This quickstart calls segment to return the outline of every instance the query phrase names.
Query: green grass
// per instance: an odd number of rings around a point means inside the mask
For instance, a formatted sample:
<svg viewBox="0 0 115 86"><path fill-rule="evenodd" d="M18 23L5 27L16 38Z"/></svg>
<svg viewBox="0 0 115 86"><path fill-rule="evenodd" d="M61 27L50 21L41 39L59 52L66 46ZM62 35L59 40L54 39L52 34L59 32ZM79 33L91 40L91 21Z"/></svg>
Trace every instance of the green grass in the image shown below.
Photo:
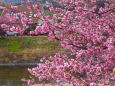
<svg viewBox="0 0 115 86"><path fill-rule="evenodd" d="M0 48L3 48L7 46L7 40L5 39L0 39Z"/></svg>
<svg viewBox="0 0 115 86"><path fill-rule="evenodd" d="M56 53L65 53L65 51L61 46L58 40L50 41L49 41L47 36L39 36L33 37L27 36L29 37L25 36L14 37L12 36L7 36L9 37L5 37L5 39L0 39L0 62L8 62L12 63L15 59L17 63L18 62L22 62L24 61L28 62L35 61L39 62L39 59L43 57L44 56L48 57L55 54Z"/></svg>
<svg viewBox="0 0 115 86"><path fill-rule="evenodd" d="M58 41L51 41L53 42L48 41L43 43L42 44L38 43L38 47L42 49L43 48L50 49L54 49L58 47L59 43Z"/></svg>
<svg viewBox="0 0 115 86"><path fill-rule="evenodd" d="M37 44L38 40L34 37L30 38L28 38L23 41L21 45L25 48L32 48L36 47L38 43Z"/></svg>
<svg viewBox="0 0 115 86"><path fill-rule="evenodd" d="M9 41L8 44L8 51L11 52L15 52L21 50L22 50L22 48L18 41L14 41L16 40L12 41Z"/></svg>
<svg viewBox="0 0 115 86"><path fill-rule="evenodd" d="M28 50L32 49L30 50L36 49L40 48L39 49L42 53L42 49L44 52L44 50L50 52L51 51L52 52L56 50L58 47L58 49L62 47L60 46L59 45L59 41L55 40L53 41L49 41L47 37L46 36L32 37L23 37L25 36L21 37L14 37L10 36L12 37L7 37L4 39L0 39L0 49L4 48L8 49L8 52L19 52L19 51L23 52L25 50L30 49Z"/></svg>

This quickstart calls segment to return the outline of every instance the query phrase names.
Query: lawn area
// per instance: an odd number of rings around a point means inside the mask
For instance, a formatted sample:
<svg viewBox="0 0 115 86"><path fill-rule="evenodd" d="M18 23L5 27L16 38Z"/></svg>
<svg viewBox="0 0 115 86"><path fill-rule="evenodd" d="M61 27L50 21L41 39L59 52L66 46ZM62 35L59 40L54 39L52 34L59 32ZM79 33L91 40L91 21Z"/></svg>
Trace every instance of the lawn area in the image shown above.
<svg viewBox="0 0 115 86"><path fill-rule="evenodd" d="M43 56L47 56L54 55L54 54L59 52L63 53L64 51L62 47L60 45L59 41L55 40L53 41L49 41L47 36L39 36L35 37L25 36L21 36L17 37L9 36L9 37L4 38L6 39L0 39L0 62L5 62L9 61L12 62L13 60L20 61L25 61L40 60L37 58L41 58Z"/></svg>

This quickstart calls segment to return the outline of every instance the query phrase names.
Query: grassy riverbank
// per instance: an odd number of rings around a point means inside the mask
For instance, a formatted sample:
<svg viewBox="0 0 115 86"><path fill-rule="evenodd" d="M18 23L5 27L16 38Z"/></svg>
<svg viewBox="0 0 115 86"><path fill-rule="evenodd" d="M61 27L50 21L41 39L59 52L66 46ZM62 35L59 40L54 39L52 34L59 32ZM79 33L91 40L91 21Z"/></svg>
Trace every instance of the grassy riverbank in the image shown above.
<svg viewBox="0 0 115 86"><path fill-rule="evenodd" d="M37 37L23 36L16 37L9 36L9 37L4 38L6 39L0 39L0 62L10 62L17 61L15 62L25 61L23 62L28 61L26 62L33 61L39 61L39 59L43 56L47 56L54 55L54 54L59 52L63 53L64 51L60 45L59 41L55 40L53 41L49 41L47 36L35 36Z"/></svg>

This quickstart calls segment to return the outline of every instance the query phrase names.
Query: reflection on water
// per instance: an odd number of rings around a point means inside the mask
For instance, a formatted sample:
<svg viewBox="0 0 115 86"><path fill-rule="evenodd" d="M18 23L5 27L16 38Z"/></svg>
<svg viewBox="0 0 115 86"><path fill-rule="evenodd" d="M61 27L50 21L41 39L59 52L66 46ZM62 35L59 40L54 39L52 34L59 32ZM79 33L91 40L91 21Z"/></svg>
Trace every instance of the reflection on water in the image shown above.
<svg viewBox="0 0 115 86"><path fill-rule="evenodd" d="M29 72L27 70L28 67L16 67L12 66L14 67L0 67L0 86L27 86L27 84L21 81L21 78L28 78L29 76Z"/></svg>

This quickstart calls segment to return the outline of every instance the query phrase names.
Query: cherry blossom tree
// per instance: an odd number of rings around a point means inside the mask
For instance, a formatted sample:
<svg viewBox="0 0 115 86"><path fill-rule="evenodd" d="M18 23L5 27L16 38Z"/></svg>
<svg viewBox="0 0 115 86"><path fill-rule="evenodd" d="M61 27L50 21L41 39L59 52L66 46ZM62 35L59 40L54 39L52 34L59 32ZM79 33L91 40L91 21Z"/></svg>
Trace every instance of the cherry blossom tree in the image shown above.
<svg viewBox="0 0 115 86"><path fill-rule="evenodd" d="M42 26L38 26L35 31L44 33L45 32L49 32L49 40L53 40L55 39L59 40L63 48L67 49L70 53L66 53L63 55L58 53L54 56L50 56L50 58L43 57L37 67L28 70L32 75L30 80L25 80L30 84L34 82L33 76L34 77L38 78L38 80L44 83L53 80L60 83L61 82L65 83L69 82L73 84L73 86L112 86L115 84L110 81L115 80L115 57L114 59L115 53L115 41L114 37L115 27L114 21L115 22L114 18L115 16L114 12L115 12L114 4L114 0L55 0L58 4L59 5L55 8L54 8L52 3L46 2L46 5L49 7L50 11L54 14L51 16L46 16L42 13L38 14L43 16L44 23Z"/></svg>
<svg viewBox="0 0 115 86"><path fill-rule="evenodd" d="M114 0L54 0L57 4L56 8L54 8L53 4L48 2L46 2L46 6L48 6L53 15L46 16L39 8L37 5L33 5L37 10L37 12L38 18L45 22L40 26L37 26L35 30L36 33L45 33L49 32L48 38L51 41L55 39L59 40L63 48L68 49L69 53L62 54L64 55L58 53L54 56L50 56L50 58L43 57L37 67L28 70L31 74L31 76L29 80L22 79L24 80L22 81L27 81L29 85L35 82L34 78L36 78L40 81L44 83L46 83L49 81L55 81L58 83L62 82L65 83L70 83L74 86L114 86L113 80L114 82L115 78L115 57L114 59L115 53L115 33L114 35L115 29L115 23L114 25L115 19L114 21L115 15ZM26 27L25 22L28 22L26 17L23 14L22 21L22 25ZM32 10L30 4L29 6L29 1L27 1L28 7ZM6 25L3 26L6 27Z"/></svg>
<svg viewBox="0 0 115 86"><path fill-rule="evenodd" d="M38 10L36 11L40 10L40 5L30 5L26 4L28 5L24 7L26 8L30 11L29 12L22 12L24 11L20 12L19 9L21 7L17 6L12 6L14 5L3 7L1 5L1 9L3 9L3 13L2 14L4 15L0 16L0 24L2 29L5 30L11 30L17 32L21 35L23 35L25 31L25 29L27 34L27 29L34 25L34 23L31 17L30 19L28 16L29 14L28 13L30 12L31 13L36 10ZM15 13L13 12L12 11L12 10L16 12ZM31 31L30 29L29 31ZM38 19L39 21L39 18Z"/></svg>
<svg viewBox="0 0 115 86"><path fill-rule="evenodd" d="M17 6L11 6L10 8L6 8L3 10L3 14L5 15L0 16L0 24L2 29L6 31L6 30L10 30L18 32L21 34L23 34L23 32L26 27L26 24L25 26L24 28L24 23L23 22L25 17L24 17L20 19L19 16L21 17L23 15L20 13L15 14L10 12L10 10L14 9L12 10L18 10Z"/></svg>

